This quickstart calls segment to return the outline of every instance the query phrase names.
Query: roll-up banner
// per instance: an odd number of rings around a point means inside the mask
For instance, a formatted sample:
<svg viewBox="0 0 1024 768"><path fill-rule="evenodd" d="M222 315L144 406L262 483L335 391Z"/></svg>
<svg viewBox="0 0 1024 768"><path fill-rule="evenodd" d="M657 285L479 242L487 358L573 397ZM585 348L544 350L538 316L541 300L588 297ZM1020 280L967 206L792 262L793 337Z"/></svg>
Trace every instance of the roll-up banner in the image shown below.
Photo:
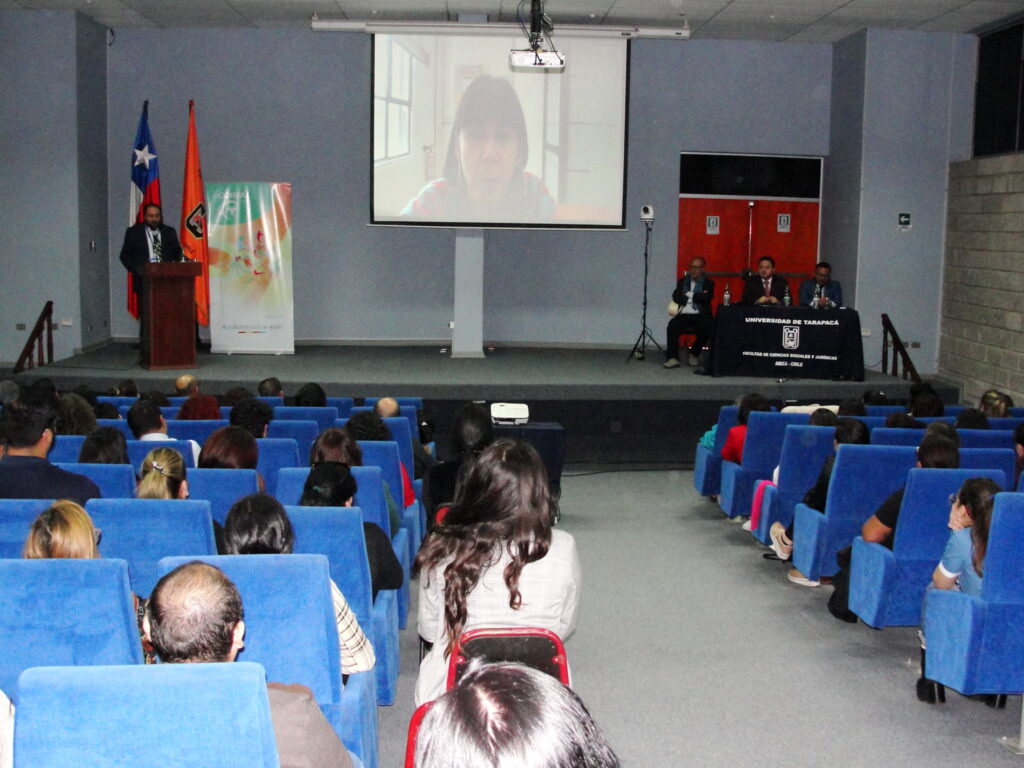
<svg viewBox="0 0 1024 768"><path fill-rule="evenodd" d="M291 214L291 185L287 183L264 183L238 182L206 184L206 197L209 207L209 257L211 350L215 353L248 353L271 354L294 353Z"/></svg>

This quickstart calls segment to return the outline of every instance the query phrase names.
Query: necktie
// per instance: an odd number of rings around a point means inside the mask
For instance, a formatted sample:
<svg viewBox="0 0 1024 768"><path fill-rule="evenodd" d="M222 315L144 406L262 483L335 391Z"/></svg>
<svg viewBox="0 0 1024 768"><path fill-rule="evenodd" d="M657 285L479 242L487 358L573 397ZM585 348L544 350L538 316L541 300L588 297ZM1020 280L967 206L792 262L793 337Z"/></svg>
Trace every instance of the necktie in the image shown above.
<svg viewBox="0 0 1024 768"><path fill-rule="evenodd" d="M765 297L771 297L770 288L770 279L763 279L764 293Z"/></svg>
<svg viewBox="0 0 1024 768"><path fill-rule="evenodd" d="M158 231L154 231L153 236L152 248L155 261L161 261L161 245L160 236Z"/></svg>

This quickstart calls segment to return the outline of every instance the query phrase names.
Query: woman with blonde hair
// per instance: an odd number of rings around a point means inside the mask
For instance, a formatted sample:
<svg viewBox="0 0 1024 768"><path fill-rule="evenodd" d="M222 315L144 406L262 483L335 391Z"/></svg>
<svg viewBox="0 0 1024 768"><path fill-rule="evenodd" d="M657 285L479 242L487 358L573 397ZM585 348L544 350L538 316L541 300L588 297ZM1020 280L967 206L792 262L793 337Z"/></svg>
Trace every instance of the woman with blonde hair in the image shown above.
<svg viewBox="0 0 1024 768"><path fill-rule="evenodd" d="M150 451L144 459L140 469L140 479L136 494L137 498L160 499L187 499L189 494L184 460L179 452L171 448L163 447Z"/></svg>
<svg viewBox="0 0 1024 768"><path fill-rule="evenodd" d="M98 547L100 532L95 528L89 515L81 506L71 500L59 500L43 512L33 521L23 549L23 558L30 559L69 558L84 559L95 559L100 557Z"/></svg>

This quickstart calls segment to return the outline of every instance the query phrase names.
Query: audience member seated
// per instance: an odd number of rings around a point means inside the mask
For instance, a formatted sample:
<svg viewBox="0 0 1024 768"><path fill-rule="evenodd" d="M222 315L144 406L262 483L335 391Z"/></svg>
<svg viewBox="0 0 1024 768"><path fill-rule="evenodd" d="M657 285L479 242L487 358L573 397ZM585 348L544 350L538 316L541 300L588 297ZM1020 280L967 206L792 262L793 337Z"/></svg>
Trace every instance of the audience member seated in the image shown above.
<svg viewBox="0 0 1024 768"><path fill-rule="evenodd" d="M418 768L450 768L454 766L520 766L532 768L618 768L620 762L579 697L568 687L544 672L519 664L481 664L473 662L455 687L436 700L426 714L418 729L414 765Z"/></svg>
<svg viewBox="0 0 1024 768"><path fill-rule="evenodd" d="M1014 405L1012 398L1008 395L997 390L989 389L981 396L978 407L985 416L991 418L1001 418L1011 416L1010 410Z"/></svg>
<svg viewBox="0 0 1024 768"><path fill-rule="evenodd" d="M152 450L145 457L139 472L140 479L136 494L138 499L187 499L189 494L184 460L179 452L171 448L164 447Z"/></svg>
<svg viewBox="0 0 1024 768"><path fill-rule="evenodd" d="M236 426L226 426L215 430L205 442L201 451L197 464L197 468L226 469L257 469L259 452L257 440L246 429ZM258 487L261 492L265 489L264 478L257 473Z"/></svg>
<svg viewBox="0 0 1024 768"><path fill-rule="evenodd" d="M5 406L17 400L20 393L19 385L15 382L8 379L0 381L0 406Z"/></svg>
<svg viewBox="0 0 1024 768"><path fill-rule="evenodd" d="M353 415L347 422L344 428L352 438L358 441L393 441L393 437L388 427L374 411L363 411ZM415 503L416 499L413 487L404 464L399 462L403 485L402 492L402 506L407 507Z"/></svg>
<svg viewBox="0 0 1024 768"><path fill-rule="evenodd" d="M827 499L827 495L835 460L835 453L825 458L815 485L805 493L802 503L824 514ZM868 445L870 441L870 431L862 421L852 418L840 418L835 428L834 441L834 450L838 450L839 445L844 444ZM787 527L776 521L770 528L771 547L778 558L784 561L789 560L792 554L793 522Z"/></svg>
<svg viewBox="0 0 1024 768"><path fill-rule="evenodd" d="M744 396L740 401L736 425L730 429L721 453L723 460L730 461L741 464L747 429L747 422L750 413L756 411L770 411L770 405L766 398L756 392Z"/></svg>
<svg viewBox="0 0 1024 768"><path fill-rule="evenodd" d="M176 395L190 397L195 394L199 394L201 389L200 383L196 376L189 374L183 374L176 379L174 383Z"/></svg>
<svg viewBox="0 0 1024 768"><path fill-rule="evenodd" d="M310 452L310 467L327 462L338 462L352 466L363 466L362 452L355 438L348 431L338 428L332 427L325 430L315 439ZM401 512L386 481L382 481L383 490L388 513L390 529L393 535L398 532L402 522Z"/></svg>
<svg viewBox="0 0 1024 768"><path fill-rule="evenodd" d="M262 554L292 554L295 535L291 523L282 505L274 498L265 494L253 494L237 501L228 512L224 527L224 554L235 555ZM332 580L331 591L338 631L342 672L346 675L373 669L375 662L374 648L364 634L341 592Z"/></svg>
<svg viewBox="0 0 1024 768"><path fill-rule="evenodd" d="M965 481L956 495L951 501L951 510L949 519L950 537L942 557L933 574L931 587L937 589L957 589L969 595L980 595L983 579L983 569L988 540L995 494L1002 490L996 482L986 478L972 478ZM921 676L917 682L917 696L920 701L931 703L945 699L939 685L925 677L925 642L922 636L921 657Z"/></svg>
<svg viewBox="0 0 1024 768"><path fill-rule="evenodd" d="M910 401L908 413L916 418L925 418L940 417L944 415L944 406L940 398L930 383L922 382L912 386L910 392Z"/></svg>
<svg viewBox="0 0 1024 768"><path fill-rule="evenodd" d="M88 499L102 497L99 488L93 481L83 476L66 471L51 464L47 458L54 439L54 427L57 411L57 400L54 395L41 392L26 392L23 399L6 405L0 419L0 430L6 442L6 450L0 462L0 498L16 499L25 498L65 498L84 505Z"/></svg>
<svg viewBox="0 0 1024 768"><path fill-rule="evenodd" d="M36 559L66 558L75 559L100 559L98 547L103 532L96 529L90 516L80 505L68 500L60 500L44 511L32 522L23 550L23 559ZM133 594L133 603L140 633L140 639L146 663L154 663L153 649L142 633L142 623L145 610L145 600Z"/></svg>
<svg viewBox="0 0 1024 768"><path fill-rule="evenodd" d="M322 462L313 465L305 483L299 505L315 507L351 507L357 490L357 483L347 464L336 462ZM379 590L400 589L404 579L402 568L387 535L376 523L364 522L363 527L371 579L372 596L375 601Z"/></svg>
<svg viewBox="0 0 1024 768"><path fill-rule="evenodd" d="M250 397L237 402L232 408L230 414L230 425L245 428L256 439L265 438L268 432L269 424L273 418L273 410L267 403L254 397Z"/></svg>
<svg viewBox="0 0 1024 768"><path fill-rule="evenodd" d="M98 426L93 408L81 395L74 393L65 393L60 397L57 424L57 434L87 436L96 430Z"/></svg>
<svg viewBox="0 0 1024 768"><path fill-rule="evenodd" d="M905 489L901 488L891 494L862 526L861 536L867 542L878 543L892 550L894 533L902 505ZM958 469L960 460L958 444L946 437L936 434L926 434L918 448L916 466L921 468ZM849 593L850 566L852 545L838 551L836 558L839 570L833 578L833 591L827 606L833 616L849 623L855 623L858 616L848 609Z"/></svg>
<svg viewBox="0 0 1024 768"><path fill-rule="evenodd" d="M942 421L934 421L926 424L924 436L935 435L944 437L954 442L959 448L961 444L961 439L959 434L952 424Z"/></svg>
<svg viewBox="0 0 1024 768"><path fill-rule="evenodd" d="M147 398L138 400L129 410L127 414L128 425L136 439L143 441L174 441L175 439L168 436L166 421L155 402ZM195 440L179 441L189 444L193 453L194 464L198 464L199 455L201 450L199 445Z"/></svg>
<svg viewBox="0 0 1024 768"><path fill-rule="evenodd" d="M422 446L417 429L417 434L411 434L411 439L413 451L414 475L416 479L422 478L427 470L437 463L435 458ZM374 407L375 412L382 418L397 417L401 416L399 403L393 397L383 397L378 400Z"/></svg>
<svg viewBox="0 0 1024 768"><path fill-rule="evenodd" d="M862 394L861 398L865 405L891 405L892 403L890 399L883 391L868 389Z"/></svg>
<svg viewBox="0 0 1024 768"><path fill-rule="evenodd" d="M850 397L839 403L838 416L855 417L862 417L867 416L867 410L864 401L859 397Z"/></svg>
<svg viewBox="0 0 1024 768"><path fill-rule="evenodd" d="M268 377L259 382L258 387L258 395L268 397L284 397L283 387L279 379L275 377Z"/></svg>
<svg viewBox="0 0 1024 768"><path fill-rule="evenodd" d="M78 458L79 463L116 464L131 464L127 449L127 442L122 431L115 427L99 427L84 440Z"/></svg>
<svg viewBox="0 0 1024 768"><path fill-rule="evenodd" d="M141 399L149 400L161 408L171 406L170 400L166 394L160 390L151 390L141 395Z"/></svg>
<svg viewBox="0 0 1024 768"><path fill-rule="evenodd" d="M181 406L176 416L177 420L217 420L221 419L220 407L216 397L210 395L192 394Z"/></svg>
<svg viewBox="0 0 1024 768"><path fill-rule="evenodd" d="M233 662L244 645L244 611L240 594L234 584L217 568L197 561L179 567L162 578L153 591L145 621L146 632L161 660L166 663ZM337 735L320 710L309 688L300 685L269 682L267 686L276 743L282 768L305 768L309 766L328 768L352 768L352 760Z"/></svg>
<svg viewBox="0 0 1024 768"><path fill-rule="evenodd" d="M98 402L94 409L94 414L97 419L112 419L119 420L122 418L117 406L109 402Z"/></svg>
<svg viewBox="0 0 1024 768"><path fill-rule="evenodd" d="M420 637L432 646L421 662L415 697L417 706L440 696L445 686L449 656L461 633L474 628L497 626L525 626L546 628L566 640L576 627L580 581L580 566L573 537L565 531L551 529L558 503L550 496L547 473L535 449L527 443L502 439L487 447L471 467L446 518L423 543L415 562L415 571L420 574L418 625Z"/></svg>
<svg viewBox="0 0 1024 768"><path fill-rule="evenodd" d="M987 416L981 410L974 408L966 408L957 415L954 424L954 428L958 429L979 429L986 430L990 428Z"/></svg>
<svg viewBox="0 0 1024 768"><path fill-rule="evenodd" d="M327 403L326 398L326 393L320 385L315 383L307 383L300 388L296 394L294 405L300 407L326 407Z"/></svg>
<svg viewBox="0 0 1024 768"><path fill-rule="evenodd" d="M140 392L135 381L131 379L125 379L118 383L111 391L111 395L125 397L139 397Z"/></svg>
<svg viewBox="0 0 1024 768"><path fill-rule="evenodd" d="M886 428L897 428L924 429L926 424L917 420L908 413L893 412L887 415L884 423Z"/></svg>
<svg viewBox="0 0 1024 768"><path fill-rule="evenodd" d="M422 497L429 525L433 524L437 509L444 504L450 504L455 498L457 485L475 459L494 440L492 421L486 409L476 403L467 403L459 410L452 428L449 445L449 457L447 461L437 464L429 469L424 478Z"/></svg>
<svg viewBox="0 0 1024 768"><path fill-rule="evenodd" d="M254 397L253 393L241 386L231 388L226 391L222 398L223 405L228 406L233 406L245 399Z"/></svg>

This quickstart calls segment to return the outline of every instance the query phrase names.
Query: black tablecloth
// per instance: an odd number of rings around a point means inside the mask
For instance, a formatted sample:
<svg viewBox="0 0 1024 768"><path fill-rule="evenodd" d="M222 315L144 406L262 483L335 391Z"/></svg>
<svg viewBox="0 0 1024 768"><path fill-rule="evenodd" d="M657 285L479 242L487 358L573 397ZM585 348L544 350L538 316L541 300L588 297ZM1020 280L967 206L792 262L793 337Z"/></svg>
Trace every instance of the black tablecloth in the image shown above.
<svg viewBox="0 0 1024 768"><path fill-rule="evenodd" d="M802 307L766 307L733 305L719 308L716 318L709 373L714 376L740 375L785 378L808 378L864 380L863 350L859 314L853 309L814 309Z"/></svg>

